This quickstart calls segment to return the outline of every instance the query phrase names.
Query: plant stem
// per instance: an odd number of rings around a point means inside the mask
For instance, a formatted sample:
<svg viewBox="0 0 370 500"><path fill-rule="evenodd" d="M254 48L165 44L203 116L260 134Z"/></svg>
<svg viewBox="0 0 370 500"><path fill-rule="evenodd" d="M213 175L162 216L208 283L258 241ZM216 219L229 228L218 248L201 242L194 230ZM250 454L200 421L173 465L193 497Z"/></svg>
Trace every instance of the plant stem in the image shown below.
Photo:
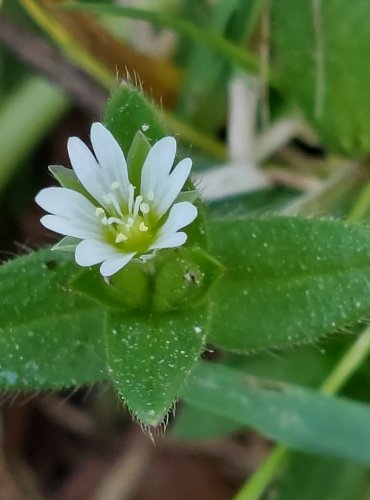
<svg viewBox="0 0 370 500"><path fill-rule="evenodd" d="M257 500L261 497L271 480L282 466L289 452L289 449L281 445L277 445L274 449L245 485L234 498L234 500Z"/></svg>
<svg viewBox="0 0 370 500"><path fill-rule="evenodd" d="M370 201L370 182L369 180L361 191L358 198L355 203L347 219L352 222L359 221L365 216L369 209Z"/></svg>
<svg viewBox="0 0 370 500"><path fill-rule="evenodd" d="M367 327L362 333L346 353L320 387L319 391L324 394L328 395L332 395L336 393L341 389L370 353L370 327ZM288 457L290 450L282 445L278 445L270 454L237 495L234 500L258 500Z"/></svg>
<svg viewBox="0 0 370 500"><path fill-rule="evenodd" d="M338 363L335 368L321 386L320 391L327 395L331 395L337 393L365 360L370 351L370 328L368 326L356 340L349 350Z"/></svg>

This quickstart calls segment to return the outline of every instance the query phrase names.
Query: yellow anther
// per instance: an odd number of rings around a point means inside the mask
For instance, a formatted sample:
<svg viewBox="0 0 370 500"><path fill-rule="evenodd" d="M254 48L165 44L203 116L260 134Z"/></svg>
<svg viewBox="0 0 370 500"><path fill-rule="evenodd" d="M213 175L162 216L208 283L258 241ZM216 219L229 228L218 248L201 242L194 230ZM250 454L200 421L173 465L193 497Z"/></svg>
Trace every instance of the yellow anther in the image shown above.
<svg viewBox="0 0 370 500"><path fill-rule="evenodd" d="M148 226L146 226L144 222L141 222L139 226L139 230L143 232L144 232L148 231Z"/></svg>
<svg viewBox="0 0 370 500"><path fill-rule="evenodd" d="M105 215L105 212L103 208L99 207L97 207L95 211L95 215L98 217L103 216L101 215Z"/></svg>
<svg viewBox="0 0 370 500"><path fill-rule="evenodd" d="M120 243L127 240L127 238L124 234L120 232L121 233L118 233L115 239L116 244L117 243Z"/></svg>
<svg viewBox="0 0 370 500"><path fill-rule="evenodd" d="M148 214L150 210L150 208L148 204L144 202L145 203L141 203L140 208L141 212L144 214Z"/></svg>

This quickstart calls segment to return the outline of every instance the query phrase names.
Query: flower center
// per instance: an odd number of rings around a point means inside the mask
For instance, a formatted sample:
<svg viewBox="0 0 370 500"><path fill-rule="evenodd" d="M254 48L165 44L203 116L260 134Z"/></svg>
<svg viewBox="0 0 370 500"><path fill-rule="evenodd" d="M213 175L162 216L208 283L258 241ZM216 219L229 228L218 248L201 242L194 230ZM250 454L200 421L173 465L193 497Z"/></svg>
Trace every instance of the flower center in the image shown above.
<svg viewBox="0 0 370 500"><path fill-rule="evenodd" d="M148 192L145 201L142 195L135 197L134 186L129 186L128 198L122 191L121 186L118 181L114 181L111 186L112 190L103 196L104 207L97 207L94 214L100 219L104 236L108 243L114 245L124 252L146 252L155 238L155 218L151 206L151 202L154 198L154 193Z"/></svg>

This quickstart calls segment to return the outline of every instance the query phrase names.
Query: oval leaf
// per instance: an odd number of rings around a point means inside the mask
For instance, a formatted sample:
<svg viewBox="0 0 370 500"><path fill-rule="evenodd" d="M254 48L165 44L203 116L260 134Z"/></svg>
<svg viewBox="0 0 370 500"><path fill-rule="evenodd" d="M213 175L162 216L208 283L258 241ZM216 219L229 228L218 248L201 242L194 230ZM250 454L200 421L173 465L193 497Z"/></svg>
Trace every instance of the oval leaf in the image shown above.
<svg viewBox="0 0 370 500"><path fill-rule="evenodd" d="M216 284L212 292L212 316L210 328L210 340L218 346L230 350L243 352L315 341L321 336L338 330L369 315L370 303L370 228L363 225L348 224L338 221L306 219L283 217L225 220L214 221L209 224L209 234L211 242L211 252L226 268L225 274Z"/></svg>
<svg viewBox="0 0 370 500"><path fill-rule="evenodd" d="M89 383L94 383L107 377L103 339L105 311L94 302L72 292L68 287L69 282L78 270L73 262L67 260L59 253L44 250L12 260L0 267L0 292L2 299L0 311L0 388L11 390L19 389L34 390L69 387Z"/></svg>
<svg viewBox="0 0 370 500"><path fill-rule="evenodd" d="M207 310L205 307L169 314L143 314L131 315L127 313L111 312L109 316L106 343L109 371L111 377L118 392L133 414L137 418L146 426L156 426L161 424L171 406L177 398L180 390L187 376L199 357L205 343Z"/></svg>
<svg viewBox="0 0 370 500"><path fill-rule="evenodd" d="M361 464L370 465L370 435L368 430L370 417L370 406L335 397L328 397L311 390L265 380L254 377L248 377L243 373L221 365L200 362L194 370L182 394L185 401L197 407L252 427L267 436L297 450L348 459Z"/></svg>

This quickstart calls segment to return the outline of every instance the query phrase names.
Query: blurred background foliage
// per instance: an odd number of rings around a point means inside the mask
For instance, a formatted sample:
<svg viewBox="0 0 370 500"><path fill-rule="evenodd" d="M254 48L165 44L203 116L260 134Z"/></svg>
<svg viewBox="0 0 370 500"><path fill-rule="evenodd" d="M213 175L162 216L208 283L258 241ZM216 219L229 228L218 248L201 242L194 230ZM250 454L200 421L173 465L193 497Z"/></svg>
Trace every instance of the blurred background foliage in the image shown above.
<svg viewBox="0 0 370 500"><path fill-rule="evenodd" d="M68 164L64 145L71 134L86 137L90 122L101 118L109 90L127 79L143 88L148 97L160 106L164 125L181 140L182 151L194 158L196 179L211 217L275 213L346 217L367 221L370 203L368 157L370 150L370 75L367 62L370 49L369 6L367 0L304 0L209 0L105 1L85 2L67 8L57 0L3 0L0 12L0 249L2 260L54 241L38 224L40 212L32 200L37 190L51 182L45 166L52 163ZM271 448L271 443L239 420L200 408L186 397L168 434L155 448L117 404L108 384L96 388L45 394L3 394L0 468L1 498L105 499L233 498L247 476L252 476ZM363 324L309 345L284 351L270 350L251 355L226 354L210 347L204 356L247 374L316 389L348 348ZM265 498L342 500L370 498L370 487L367 469L350 461L294 452L285 457L283 472L267 491ZM366 361L342 389L345 396L369 404L370 364ZM242 492L238 498L259 498Z"/></svg>

